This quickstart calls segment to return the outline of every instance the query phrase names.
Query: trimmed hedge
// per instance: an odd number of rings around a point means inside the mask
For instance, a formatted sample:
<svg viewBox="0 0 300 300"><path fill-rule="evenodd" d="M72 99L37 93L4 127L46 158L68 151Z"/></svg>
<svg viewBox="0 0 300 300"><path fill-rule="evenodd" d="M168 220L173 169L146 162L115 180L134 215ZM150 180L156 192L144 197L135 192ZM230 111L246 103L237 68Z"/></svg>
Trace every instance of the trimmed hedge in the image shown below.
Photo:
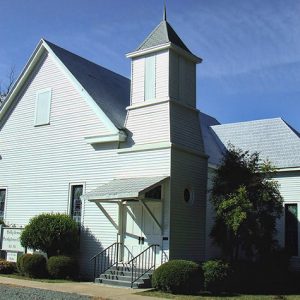
<svg viewBox="0 0 300 300"><path fill-rule="evenodd" d="M46 252L48 257L59 255L67 255L72 254L78 250L79 240L79 232L77 223L69 216L65 214L53 214L45 213L32 218L29 223L22 232L20 237L21 245L25 247Z"/></svg>
<svg viewBox="0 0 300 300"><path fill-rule="evenodd" d="M52 277L56 279L66 279L71 278L73 279L78 276L78 267L77 262L74 258L67 256L53 256L48 259L47 266L48 272L51 276Z"/></svg>
<svg viewBox="0 0 300 300"><path fill-rule="evenodd" d="M47 274L46 263L46 259L43 255L39 254L25 254L20 258L19 267L21 271L21 273L25 275L26 276L33 278L42 278L46 276Z"/></svg>
<svg viewBox="0 0 300 300"><path fill-rule="evenodd" d="M14 262L10 262L3 259L0 259L0 274L11 274L15 272L16 268L16 264Z"/></svg>
<svg viewBox="0 0 300 300"><path fill-rule="evenodd" d="M213 293L218 293L225 290L225 284L227 281L229 276L230 270L229 264L221 260L208 260L202 264L202 268L204 277L204 288L209 291Z"/></svg>
<svg viewBox="0 0 300 300"><path fill-rule="evenodd" d="M202 286L203 282L203 278L200 266L194 262L190 261L182 260L172 260L157 268L154 272L152 276L152 286L158 290L166 292L174 293L187 294L192 294L200 290Z"/></svg>
<svg viewBox="0 0 300 300"><path fill-rule="evenodd" d="M33 254L24 254L20 256L19 256L17 260L17 270L21 275L25 275L24 270L24 260L25 260Z"/></svg>

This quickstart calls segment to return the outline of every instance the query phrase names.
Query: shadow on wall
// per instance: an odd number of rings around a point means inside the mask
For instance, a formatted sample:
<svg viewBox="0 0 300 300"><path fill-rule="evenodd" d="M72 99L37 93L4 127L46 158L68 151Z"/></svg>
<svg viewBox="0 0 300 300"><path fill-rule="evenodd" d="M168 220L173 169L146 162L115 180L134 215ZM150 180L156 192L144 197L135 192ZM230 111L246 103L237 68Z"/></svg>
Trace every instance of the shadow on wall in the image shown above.
<svg viewBox="0 0 300 300"><path fill-rule="evenodd" d="M91 262L91 258L95 255L99 253L104 250L103 246L102 245L95 237L88 228L83 227L81 228L80 239L80 276L82 279L95 281L94 280L94 265L92 260Z"/></svg>

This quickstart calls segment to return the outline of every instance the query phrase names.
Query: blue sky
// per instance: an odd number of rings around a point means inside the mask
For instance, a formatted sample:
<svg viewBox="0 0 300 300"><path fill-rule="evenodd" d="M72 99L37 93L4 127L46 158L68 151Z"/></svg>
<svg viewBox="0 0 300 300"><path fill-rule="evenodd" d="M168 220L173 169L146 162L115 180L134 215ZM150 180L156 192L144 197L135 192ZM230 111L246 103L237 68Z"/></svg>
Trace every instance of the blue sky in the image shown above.
<svg viewBox="0 0 300 300"><path fill-rule="evenodd" d="M203 58L203 63L197 67L197 101L199 110L214 116L222 123L243 121L264 118L281 117L300 131L300 1L295 0L167 0L168 20L192 52ZM38 42L42 37L90 60L128 77L130 76L130 61L125 58L125 54L135 49L161 20L162 14L163 0L54 0L50 1L26 0L0 0L0 35L1 39L0 56L0 77L3 83L12 65L16 67L16 73L20 72Z"/></svg>

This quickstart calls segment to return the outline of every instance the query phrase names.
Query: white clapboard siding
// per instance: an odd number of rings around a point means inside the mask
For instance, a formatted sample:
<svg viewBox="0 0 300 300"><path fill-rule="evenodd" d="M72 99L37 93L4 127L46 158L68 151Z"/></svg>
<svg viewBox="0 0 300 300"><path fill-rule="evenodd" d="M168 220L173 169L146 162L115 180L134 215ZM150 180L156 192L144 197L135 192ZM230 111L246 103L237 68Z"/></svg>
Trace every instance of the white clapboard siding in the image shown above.
<svg viewBox="0 0 300 300"><path fill-rule="evenodd" d="M132 60L132 80L131 103L132 105L137 103L144 102L144 77L145 65L145 61L144 57L140 57Z"/></svg>
<svg viewBox="0 0 300 300"><path fill-rule="evenodd" d="M193 107L197 106L196 105L196 65L193 63L182 57L179 57L179 96L180 100L184 102L184 103Z"/></svg>
<svg viewBox="0 0 300 300"><path fill-rule="evenodd" d="M180 258L200 261L204 260L205 252L205 225L206 203L207 164L206 159L189 153L173 149L172 154L171 179L170 212L170 255L172 259L176 258ZM190 188L192 198L190 203L186 203L184 199L184 189Z"/></svg>
<svg viewBox="0 0 300 300"><path fill-rule="evenodd" d="M161 99L165 98L169 96L169 51L165 51L157 54L156 55L156 99Z"/></svg>
<svg viewBox="0 0 300 300"><path fill-rule="evenodd" d="M126 176L136 177L141 176L158 176L170 174L170 150L151 151L119 154L117 143L100 144L93 147L85 142L84 137L105 134L109 133L103 123L93 112L62 71L57 68L51 57L47 56L42 61L39 67L35 72L8 119L1 129L0 134L0 153L2 157L0 161L0 185L8 189L5 212L5 223L21 226L25 225L32 216L45 212L69 212L69 183L84 183L86 193L115 178ZM116 241L116 230L94 203L86 202L84 206L83 225L84 229L81 239L81 257L82 265L86 268L83 272L91 271L89 260L90 256L95 254L104 247ZM35 101L37 91L46 88L51 88L52 94L50 120L50 125L35 127L34 122ZM108 209L113 218L117 219L118 211L115 205L108 205Z"/></svg>
<svg viewBox="0 0 300 300"><path fill-rule="evenodd" d="M170 128L171 134L171 141L176 144L180 145L196 150L200 151L204 153L204 149L201 131L198 111L193 109L182 106L175 103L171 103L170 115L171 129Z"/></svg>
<svg viewBox="0 0 300 300"><path fill-rule="evenodd" d="M179 100L180 102L193 107L196 107L196 65L188 60L172 51L170 51L170 97Z"/></svg>
<svg viewBox="0 0 300 300"><path fill-rule="evenodd" d="M179 100L179 57L175 52L171 51L170 50L169 56L169 60L170 64L169 69L170 74L169 75L169 89L170 97L174 99Z"/></svg>
<svg viewBox="0 0 300 300"><path fill-rule="evenodd" d="M129 109L127 118L126 127L129 131L135 144L154 143L152 142L169 141L170 139L170 130L169 107L169 103L158 103L153 105L134 109Z"/></svg>
<svg viewBox="0 0 300 300"><path fill-rule="evenodd" d="M155 57L155 99L160 99L165 98L169 96L169 51L164 51L156 53L152 56ZM144 90L145 86L145 59L151 56L142 57L136 58L132 60L132 84L131 103L132 105L140 103L145 101L145 94Z"/></svg>

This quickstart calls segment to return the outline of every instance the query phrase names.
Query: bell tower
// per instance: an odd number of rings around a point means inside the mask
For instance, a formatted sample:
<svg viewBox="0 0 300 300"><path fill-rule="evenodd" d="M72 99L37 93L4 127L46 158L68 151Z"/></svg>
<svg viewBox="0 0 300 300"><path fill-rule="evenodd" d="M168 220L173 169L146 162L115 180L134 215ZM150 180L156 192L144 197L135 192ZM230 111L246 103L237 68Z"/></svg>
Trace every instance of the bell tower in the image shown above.
<svg viewBox="0 0 300 300"><path fill-rule="evenodd" d="M165 141L172 142L173 138L176 140L176 132L171 132L172 118L176 116L179 107L185 107L186 110L196 110L196 65L202 61L202 60L191 52L176 33L167 20L166 8L164 7L163 19L158 25L138 47L126 56L131 59L131 102L128 108L128 113L126 127L132 134L133 143L136 145L142 143L152 143ZM174 105L178 106L172 115L171 108ZM173 130L177 131L176 125ZM200 123L196 120L196 124Z"/></svg>
<svg viewBox="0 0 300 300"><path fill-rule="evenodd" d="M170 232L169 239L170 259L177 258L193 259L200 261L204 259L205 245L205 221L206 199L207 165L207 158L205 154L199 118L199 112L196 107L196 65L201 63L202 59L193 54L179 37L167 20L166 8L164 10L163 19L158 25L140 45L137 49L126 56L132 60L131 65L132 72L131 79L131 102L129 107L125 126L130 137L126 147L147 150L153 149L149 157L161 149L169 149L170 178L169 191L170 198L169 209L169 224Z"/></svg>

